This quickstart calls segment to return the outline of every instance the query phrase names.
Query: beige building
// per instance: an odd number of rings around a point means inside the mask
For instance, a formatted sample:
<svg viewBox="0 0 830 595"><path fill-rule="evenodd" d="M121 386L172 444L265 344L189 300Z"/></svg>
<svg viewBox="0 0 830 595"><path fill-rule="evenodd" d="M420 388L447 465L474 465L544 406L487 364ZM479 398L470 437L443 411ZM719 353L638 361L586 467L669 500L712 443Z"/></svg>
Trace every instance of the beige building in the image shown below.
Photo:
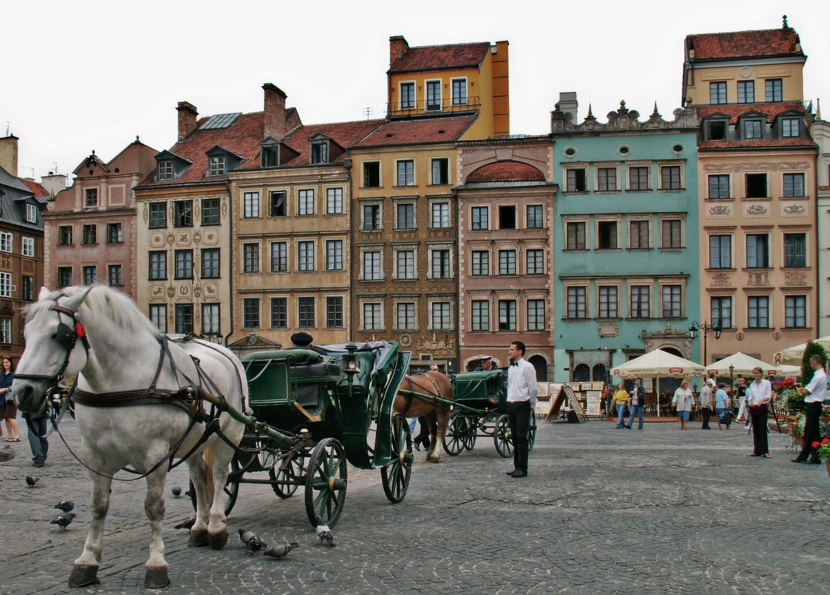
<svg viewBox="0 0 830 595"><path fill-rule="evenodd" d="M813 123L811 129L812 136L818 147L817 165L816 169L817 181L817 242L818 252L819 308L818 337L824 337L830 335L830 258L825 257L830 249L830 123L821 119L820 108L817 108L816 118Z"/></svg>

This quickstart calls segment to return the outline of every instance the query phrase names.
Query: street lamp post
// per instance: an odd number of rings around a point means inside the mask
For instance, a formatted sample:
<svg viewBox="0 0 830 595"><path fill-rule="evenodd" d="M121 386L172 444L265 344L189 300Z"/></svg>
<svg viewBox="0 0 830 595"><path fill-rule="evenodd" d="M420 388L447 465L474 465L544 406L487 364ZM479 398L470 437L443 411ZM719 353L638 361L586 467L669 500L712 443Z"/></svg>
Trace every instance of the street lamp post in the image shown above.
<svg viewBox="0 0 830 595"><path fill-rule="evenodd" d="M708 335L709 331L713 331L716 340L720 338L722 331L722 329L719 321L715 321L712 325L706 322L701 323L694 321L689 329L689 335L693 341L697 336L698 332L702 332L703 336L703 367L707 366L707 351Z"/></svg>

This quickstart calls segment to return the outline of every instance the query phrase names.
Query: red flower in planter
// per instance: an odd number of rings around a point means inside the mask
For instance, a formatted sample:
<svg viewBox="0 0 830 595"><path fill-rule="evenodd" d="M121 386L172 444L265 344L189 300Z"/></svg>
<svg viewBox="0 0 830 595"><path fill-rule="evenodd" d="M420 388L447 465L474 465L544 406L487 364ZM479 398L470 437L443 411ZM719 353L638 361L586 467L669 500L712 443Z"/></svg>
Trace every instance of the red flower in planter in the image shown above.
<svg viewBox="0 0 830 595"><path fill-rule="evenodd" d="M812 448L817 449L821 446L821 443L818 441L814 441L812 444Z"/></svg>
<svg viewBox="0 0 830 595"><path fill-rule="evenodd" d="M822 445L830 443L830 438L824 437L821 442Z"/></svg>

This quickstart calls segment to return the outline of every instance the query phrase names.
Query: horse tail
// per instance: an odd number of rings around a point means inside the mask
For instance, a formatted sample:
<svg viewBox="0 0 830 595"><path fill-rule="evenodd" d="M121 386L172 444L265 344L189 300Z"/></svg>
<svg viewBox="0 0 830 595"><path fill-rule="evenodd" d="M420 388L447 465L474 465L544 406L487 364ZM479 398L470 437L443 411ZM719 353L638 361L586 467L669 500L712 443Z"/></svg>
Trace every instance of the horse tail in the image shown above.
<svg viewBox="0 0 830 595"><path fill-rule="evenodd" d="M213 468L215 456L213 444L208 444L204 450L202 455L206 465L205 478L208 498L207 499L209 503L213 503L214 493Z"/></svg>

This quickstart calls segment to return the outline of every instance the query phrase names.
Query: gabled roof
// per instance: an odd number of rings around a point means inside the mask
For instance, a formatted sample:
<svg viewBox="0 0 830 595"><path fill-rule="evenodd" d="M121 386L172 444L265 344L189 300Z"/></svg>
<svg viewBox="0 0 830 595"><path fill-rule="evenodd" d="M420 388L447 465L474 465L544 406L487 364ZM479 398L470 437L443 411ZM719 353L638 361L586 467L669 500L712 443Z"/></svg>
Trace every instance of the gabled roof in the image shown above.
<svg viewBox="0 0 830 595"><path fill-rule="evenodd" d="M382 146L395 146L402 145L450 143L460 139L476 119L478 115L461 116L389 121L355 145L359 148Z"/></svg>
<svg viewBox="0 0 830 595"><path fill-rule="evenodd" d="M33 180L23 178L19 180L33 193L35 198L39 200L50 196L49 190L48 192L45 187L38 183Z"/></svg>
<svg viewBox="0 0 830 595"><path fill-rule="evenodd" d="M500 161L483 166L477 169L467 176L465 184L493 182L545 181L545 177L543 173L531 165L515 161Z"/></svg>
<svg viewBox="0 0 830 595"><path fill-rule="evenodd" d="M784 27L779 29L703 34L690 35L686 37L686 49L694 49L694 61L732 59L758 57L804 56L796 30L789 27Z"/></svg>
<svg viewBox="0 0 830 595"><path fill-rule="evenodd" d="M106 164L93 152L77 166L73 172L78 176L83 177L88 168L97 166L104 170L104 172L109 172Z"/></svg>
<svg viewBox="0 0 830 595"><path fill-rule="evenodd" d="M403 55L390 65L389 73L397 73L455 69L478 67L483 61L490 47L490 42L472 43L426 46L408 48Z"/></svg>
<svg viewBox="0 0 830 595"><path fill-rule="evenodd" d="M0 167L0 222L39 231L43 231L43 222L38 209L36 223L31 223L25 219L26 210L21 204L26 203L38 205L38 201L34 198L33 193L23 182Z"/></svg>
<svg viewBox="0 0 830 595"><path fill-rule="evenodd" d="M701 106L697 107L698 115L701 120L714 116L728 116L731 124L736 124L739 118L750 115L765 115L768 123L772 123L779 115L789 112L803 116L806 112L802 103L797 101L789 102L766 103L744 104L725 104Z"/></svg>
<svg viewBox="0 0 830 595"><path fill-rule="evenodd" d="M4 186L26 193L33 193L31 189L19 179L0 167L0 186Z"/></svg>

